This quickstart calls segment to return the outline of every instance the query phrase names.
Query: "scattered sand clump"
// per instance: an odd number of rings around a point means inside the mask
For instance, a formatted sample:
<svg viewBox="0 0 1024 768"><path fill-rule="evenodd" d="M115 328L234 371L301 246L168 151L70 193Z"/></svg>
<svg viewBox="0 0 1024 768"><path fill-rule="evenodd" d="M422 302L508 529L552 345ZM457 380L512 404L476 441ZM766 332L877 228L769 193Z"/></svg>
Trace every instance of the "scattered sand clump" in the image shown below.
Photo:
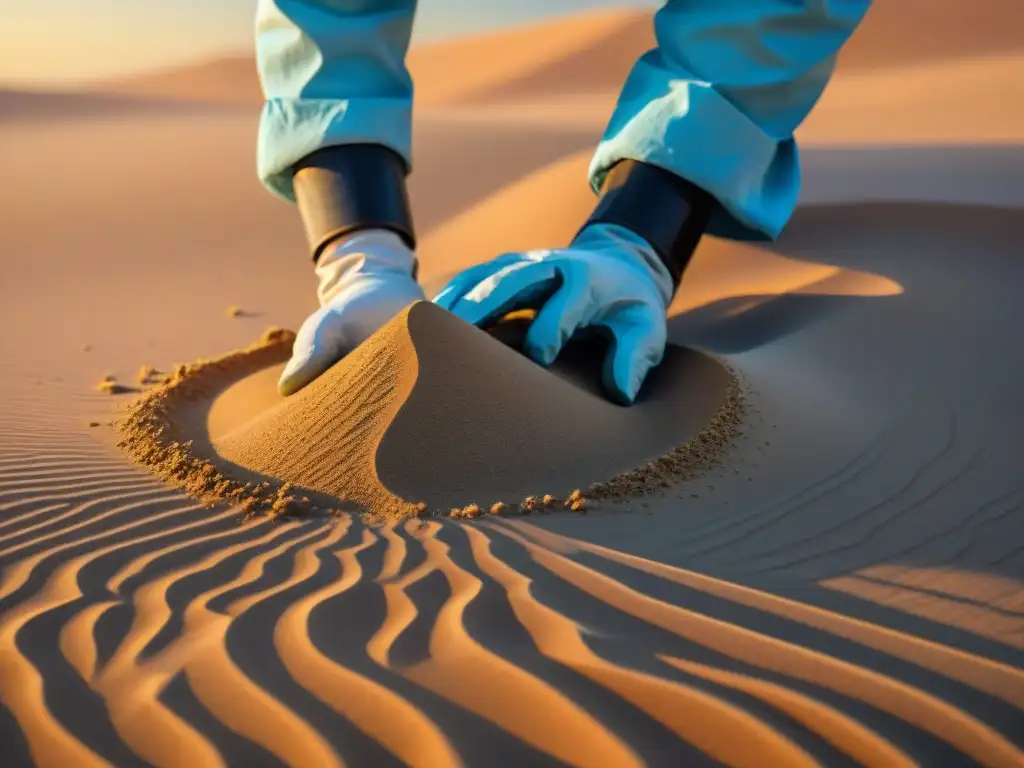
<svg viewBox="0 0 1024 768"><path fill-rule="evenodd" d="M95 386L97 390L106 394L113 395L128 393L135 390L118 383L115 376L108 374Z"/></svg>
<svg viewBox="0 0 1024 768"><path fill-rule="evenodd" d="M167 375L161 371L149 365L142 365L137 376L138 383L142 386L149 386L164 383L167 379Z"/></svg>
<svg viewBox="0 0 1024 768"><path fill-rule="evenodd" d="M576 488L564 502L564 506L572 512L581 513L586 513L587 501L580 490Z"/></svg>
<svg viewBox="0 0 1024 768"><path fill-rule="evenodd" d="M461 508L453 508L448 516L453 519L474 519L482 515L480 507L476 504L471 504Z"/></svg>
<svg viewBox="0 0 1024 768"><path fill-rule="evenodd" d="M563 501L555 498L548 493L542 497L529 496L513 508L500 501L491 505L487 513L494 516L506 516L514 509L515 513L526 515L535 512L547 512L554 511L561 507L579 513L585 513L587 500L578 488L567 498ZM485 514L478 504L471 504L461 508L453 508L449 514L450 519L473 519Z"/></svg>
<svg viewBox="0 0 1024 768"><path fill-rule="evenodd" d="M204 399L239 376L289 356L295 333L272 327L254 344L218 358L175 366L156 387L129 405L116 425L120 439L118 445L129 457L172 485L181 488L190 496L208 504L226 502L237 503L245 516L264 514L274 517L298 516L318 511L308 498L294 495L291 483L243 482L222 472L209 457L202 456L195 449L194 441L185 439L182 412L192 402ZM156 370L144 366L143 372Z"/></svg>

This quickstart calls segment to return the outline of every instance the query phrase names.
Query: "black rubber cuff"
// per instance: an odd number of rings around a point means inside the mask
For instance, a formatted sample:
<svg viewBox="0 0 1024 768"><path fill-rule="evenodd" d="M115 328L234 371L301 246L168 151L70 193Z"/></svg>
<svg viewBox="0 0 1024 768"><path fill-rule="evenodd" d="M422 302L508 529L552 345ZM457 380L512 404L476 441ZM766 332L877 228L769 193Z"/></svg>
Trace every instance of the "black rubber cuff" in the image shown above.
<svg viewBox="0 0 1024 768"><path fill-rule="evenodd" d="M364 229L385 229L397 232L411 249L415 249L414 227L406 188L407 170L403 159L391 149L379 144L351 144L326 147L312 153L294 166L293 183L297 203L315 263L328 244L340 237Z"/></svg>
<svg viewBox="0 0 1024 768"><path fill-rule="evenodd" d="M602 187L600 201L580 231L598 223L619 225L644 238L653 248L672 276L673 288L677 287L699 241L706 230L716 202L712 196L693 184L660 167L634 160L621 160L609 171Z"/></svg>

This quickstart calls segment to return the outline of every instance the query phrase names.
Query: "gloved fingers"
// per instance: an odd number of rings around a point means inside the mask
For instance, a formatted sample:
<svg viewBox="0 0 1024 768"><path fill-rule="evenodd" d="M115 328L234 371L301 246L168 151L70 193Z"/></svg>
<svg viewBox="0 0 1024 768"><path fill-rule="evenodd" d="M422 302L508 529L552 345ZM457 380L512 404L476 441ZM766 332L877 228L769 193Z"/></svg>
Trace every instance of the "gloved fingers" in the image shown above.
<svg viewBox="0 0 1024 768"><path fill-rule="evenodd" d="M456 274L437 294L431 301L446 310L451 311L453 307L466 293L483 280L489 276L512 264L522 260L522 256L517 253L507 253L499 256L489 261L466 269Z"/></svg>
<svg viewBox="0 0 1024 768"><path fill-rule="evenodd" d="M566 263L558 266L557 270L561 276L561 286L544 304L530 325L523 343L524 351L540 365L547 366L554 361L567 341L580 326L586 323L587 315L592 309L593 297L591 292L586 269L578 264Z"/></svg>
<svg viewBox="0 0 1024 768"><path fill-rule="evenodd" d="M323 308L309 316L298 331L293 347L292 355L279 378L278 389L281 395L288 396L300 390L332 366L344 355L343 342L344 336L343 329L336 327L343 320L329 308Z"/></svg>
<svg viewBox="0 0 1024 768"><path fill-rule="evenodd" d="M522 261L509 265L474 286L449 310L468 323L479 326L496 321L506 314L517 309L535 306L548 297L557 288L560 276L551 262Z"/></svg>
<svg viewBox="0 0 1024 768"><path fill-rule="evenodd" d="M667 338L667 332L664 317L648 305L635 304L615 312L602 324L611 332L611 347L606 355L603 368L603 382L606 390L613 399L624 405L630 405L634 402L639 390L651 369L662 361Z"/></svg>

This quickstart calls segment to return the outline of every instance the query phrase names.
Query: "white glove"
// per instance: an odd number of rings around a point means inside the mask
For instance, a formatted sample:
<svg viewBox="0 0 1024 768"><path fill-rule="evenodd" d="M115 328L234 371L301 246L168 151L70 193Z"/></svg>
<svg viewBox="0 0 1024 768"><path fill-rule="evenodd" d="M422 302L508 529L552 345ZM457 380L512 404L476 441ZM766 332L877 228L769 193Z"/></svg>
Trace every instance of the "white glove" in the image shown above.
<svg viewBox="0 0 1024 768"><path fill-rule="evenodd" d="M662 361L667 338L666 313L673 294L673 281L667 269L647 241L621 226L597 223L586 228L568 248L504 254L489 262L467 269L452 279L432 301L472 324L484 326L519 308L540 308L524 339L524 352L542 366L550 365L576 330L589 327L604 327L613 339L604 364L604 386L609 395L622 404L632 404L649 370Z"/></svg>
<svg viewBox="0 0 1024 768"><path fill-rule="evenodd" d="M322 253L315 269L318 281L317 293L321 307L306 319L297 333L291 357L279 379L278 388L282 395L291 395L312 381L346 355L407 306L425 298L423 290L413 277L415 255L398 235L388 230L366 230L337 242Z"/></svg>

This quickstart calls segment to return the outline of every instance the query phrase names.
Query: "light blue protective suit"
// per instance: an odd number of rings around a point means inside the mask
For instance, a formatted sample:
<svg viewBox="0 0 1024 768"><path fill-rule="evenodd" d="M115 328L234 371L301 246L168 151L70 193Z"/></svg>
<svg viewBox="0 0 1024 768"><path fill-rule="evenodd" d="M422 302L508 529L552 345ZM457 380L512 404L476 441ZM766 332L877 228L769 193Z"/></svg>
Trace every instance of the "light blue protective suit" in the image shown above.
<svg viewBox="0 0 1024 768"><path fill-rule="evenodd" d="M829 80L838 51L866 13L871 0L670 0L654 15L657 48L643 55L632 69L590 166L590 184L597 191L608 168L622 158L641 160L666 168L711 193L723 207L712 223L711 233L727 237L760 239L776 237L794 210L801 177L793 132L814 105ZM322 146L359 142L381 143L393 149L411 165L412 82L404 64L416 5L415 0L259 0L256 34L259 72L266 97L258 140L258 174L269 190L292 201L289 166Z"/></svg>
<svg viewBox="0 0 1024 768"><path fill-rule="evenodd" d="M710 193L719 202L707 231L721 237L756 240L774 239L792 215L800 188L799 154L792 134L824 91L841 48L870 7L870 0L669 0L654 16L657 47L641 56L630 72L589 168L589 183L597 193L609 168L624 158L664 167ZM263 182L273 193L294 202L290 166L325 145L374 142L392 148L411 167L412 82L404 64L416 0L259 0L257 22L258 67L266 99L259 130L258 171ZM610 331L614 342L605 362L604 381L609 394L624 405L633 402L648 371L662 360L666 339L665 314L673 289L667 272L647 243L612 224L588 228L569 248L504 255L458 274L433 301L469 322L482 324L525 302L542 305L525 341L524 351L543 366L551 362L575 330L601 325ZM330 305L305 323L280 387L290 392L342 354L343 318L353 308ZM385 283L355 274L347 276L370 302L411 291L411 285L387 292Z"/></svg>

